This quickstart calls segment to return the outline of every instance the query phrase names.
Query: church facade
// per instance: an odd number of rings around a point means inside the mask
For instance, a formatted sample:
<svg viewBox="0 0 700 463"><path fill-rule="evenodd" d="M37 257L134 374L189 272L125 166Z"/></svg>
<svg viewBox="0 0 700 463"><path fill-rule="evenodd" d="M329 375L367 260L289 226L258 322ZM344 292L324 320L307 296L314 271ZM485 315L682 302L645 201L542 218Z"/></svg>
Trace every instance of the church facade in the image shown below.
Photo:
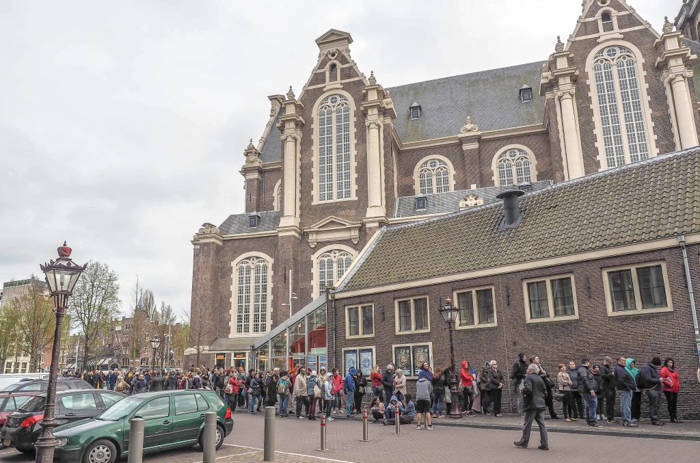
<svg viewBox="0 0 700 463"><path fill-rule="evenodd" d="M557 41L551 54L543 51L543 61L386 88L380 84L381 71L367 75L350 55L351 35L333 28L316 40L319 50L316 65L300 91L271 95L269 120L258 143L251 141L243 152L241 173L245 179L245 212L231 215L218 225L206 222L193 237L194 265L192 288L191 345L184 365L195 364L195 355L206 365L254 367L251 349L274 329L298 321L300 309L326 299L330 290L351 273L384 229L413 223L420 224L449 214L495 204L500 193L517 188L533 195L573 180L697 146L700 127L696 89L698 2L684 3L675 25L667 21L659 33L624 0L584 0L580 18L572 19L573 33L566 39ZM311 351L311 322L305 321L306 351L281 365L303 358ZM333 363L324 344L317 347L315 363ZM344 317L329 319L334 331L345 332L347 325ZM430 236L410 244L415 248L431 248ZM361 304L353 320L361 319ZM285 340L288 357L291 340Z"/></svg>

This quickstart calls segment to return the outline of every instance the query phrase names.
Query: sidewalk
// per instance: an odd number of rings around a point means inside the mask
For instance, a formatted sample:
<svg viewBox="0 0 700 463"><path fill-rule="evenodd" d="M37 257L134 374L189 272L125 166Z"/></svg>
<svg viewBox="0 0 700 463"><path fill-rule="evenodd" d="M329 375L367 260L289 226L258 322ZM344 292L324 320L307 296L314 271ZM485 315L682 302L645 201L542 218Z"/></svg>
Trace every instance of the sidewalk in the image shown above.
<svg viewBox="0 0 700 463"><path fill-rule="evenodd" d="M607 423L603 421L599 422L603 427L596 428L586 425L585 421L579 419L574 422L566 422L562 419L552 420L547 417L546 422L548 432L594 435L614 436L659 439L682 440L700 441L700 421L687 421L677 424L666 421L664 427L652 426L649 420L641 422L637 428L622 427L622 418L617 418L617 423ZM522 418L515 415L507 414L499 418L477 414L459 419L444 418L432 420L435 426L464 427L504 430L518 430L522 428ZM354 415L350 418L346 418L344 414L332 415L337 419L345 419L361 421L362 414Z"/></svg>

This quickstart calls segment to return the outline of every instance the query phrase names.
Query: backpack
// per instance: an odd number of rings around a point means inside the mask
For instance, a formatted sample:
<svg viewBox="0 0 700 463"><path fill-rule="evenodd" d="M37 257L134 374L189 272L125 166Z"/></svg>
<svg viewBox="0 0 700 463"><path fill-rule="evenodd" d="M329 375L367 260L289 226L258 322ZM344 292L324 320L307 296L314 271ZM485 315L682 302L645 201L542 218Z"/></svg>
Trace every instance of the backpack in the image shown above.
<svg viewBox="0 0 700 463"><path fill-rule="evenodd" d="M641 389L646 389L646 386L644 378L641 369L640 371L636 377L635 380L636 385L638 389L643 390ZM647 366L643 367L646 368L646 367Z"/></svg>
<svg viewBox="0 0 700 463"><path fill-rule="evenodd" d="M287 383L287 381L283 379L280 379L277 384L277 393L282 395L287 394L288 390Z"/></svg>
<svg viewBox="0 0 700 463"><path fill-rule="evenodd" d="M194 377L194 388L198 389L201 388L201 379L197 376L198 377Z"/></svg>

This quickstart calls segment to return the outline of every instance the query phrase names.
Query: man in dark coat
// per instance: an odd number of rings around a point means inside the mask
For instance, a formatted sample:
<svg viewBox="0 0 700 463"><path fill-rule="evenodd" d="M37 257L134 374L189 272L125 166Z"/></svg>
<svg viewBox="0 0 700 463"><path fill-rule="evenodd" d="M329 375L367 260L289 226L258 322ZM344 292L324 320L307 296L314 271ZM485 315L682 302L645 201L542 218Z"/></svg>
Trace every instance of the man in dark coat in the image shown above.
<svg viewBox="0 0 700 463"><path fill-rule="evenodd" d="M586 405L587 419L588 425L594 427L601 427L597 422L597 393L599 389L598 383L590 369L591 364L589 359L585 358L581 361L578 371L579 391Z"/></svg>
<svg viewBox="0 0 700 463"><path fill-rule="evenodd" d="M522 448L527 448L529 442L533 420L537 422L540 433L540 445L537 447L542 450L549 450L548 439L544 416L546 409L546 387L542 378L538 375L539 369L537 365L531 364L526 371L526 376L523 382L523 388L524 408L525 414L522 437L519 441L515 441L514 446Z"/></svg>
<svg viewBox="0 0 700 463"><path fill-rule="evenodd" d="M518 361L515 362L512 368L510 378L513 382L516 397L518 414L523 417L524 413L524 400L522 392L522 383L525 377L528 366L528 358L526 354L520 353L518 356Z"/></svg>
<svg viewBox="0 0 700 463"><path fill-rule="evenodd" d="M149 391L155 392L158 391L162 391L164 386L164 382L165 380L163 376L162 377L162 373L158 372L153 374L155 375L151 377L151 381L148 385L149 387Z"/></svg>

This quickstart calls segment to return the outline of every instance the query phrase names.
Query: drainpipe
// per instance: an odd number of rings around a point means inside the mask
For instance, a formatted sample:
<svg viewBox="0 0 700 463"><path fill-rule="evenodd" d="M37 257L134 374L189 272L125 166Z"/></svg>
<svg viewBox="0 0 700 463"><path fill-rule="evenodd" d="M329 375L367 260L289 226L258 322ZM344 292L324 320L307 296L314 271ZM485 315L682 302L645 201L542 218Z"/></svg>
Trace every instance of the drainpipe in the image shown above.
<svg viewBox="0 0 700 463"><path fill-rule="evenodd" d="M699 358L699 365L700 365L700 330L698 320L697 310L695 301L695 297L693 289L688 256L686 245L686 240L685 235L680 235L678 240L682 253L687 284L690 301L691 311L693 319L696 347ZM700 366L698 366L697 374L698 381L700 382Z"/></svg>

